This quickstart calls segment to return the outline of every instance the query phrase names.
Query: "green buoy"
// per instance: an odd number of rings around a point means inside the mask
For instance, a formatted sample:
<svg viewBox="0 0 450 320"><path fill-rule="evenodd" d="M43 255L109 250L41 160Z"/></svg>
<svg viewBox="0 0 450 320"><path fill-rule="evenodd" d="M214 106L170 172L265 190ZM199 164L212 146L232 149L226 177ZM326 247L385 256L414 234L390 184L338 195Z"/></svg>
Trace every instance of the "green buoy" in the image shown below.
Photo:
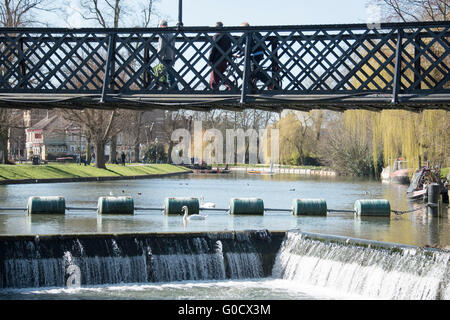
<svg viewBox="0 0 450 320"><path fill-rule="evenodd" d="M391 209L389 201L385 199L373 199L371 200L367 199L362 200L356 200L354 205L354 209L357 215L362 216L390 216Z"/></svg>
<svg viewBox="0 0 450 320"><path fill-rule="evenodd" d="M327 216L327 205L325 200L321 199L293 199L292 204L293 215L306 215L323 216Z"/></svg>
<svg viewBox="0 0 450 320"><path fill-rule="evenodd" d="M264 215L264 203L262 199L256 198L232 198L230 202L230 215Z"/></svg>
<svg viewBox="0 0 450 320"><path fill-rule="evenodd" d="M194 214L199 214L200 204L198 198L190 197L178 197L180 198L173 197L169 197L165 199L165 204L164 211L166 215L183 215L182 208L183 206L187 206L189 215Z"/></svg>
<svg viewBox="0 0 450 320"><path fill-rule="evenodd" d="M61 196L33 196L28 198L27 210L28 214L65 214L65 198Z"/></svg>
<svg viewBox="0 0 450 320"><path fill-rule="evenodd" d="M97 209L99 214L134 214L134 201L132 197L128 196L120 196L118 197L109 196L105 197L99 197Z"/></svg>

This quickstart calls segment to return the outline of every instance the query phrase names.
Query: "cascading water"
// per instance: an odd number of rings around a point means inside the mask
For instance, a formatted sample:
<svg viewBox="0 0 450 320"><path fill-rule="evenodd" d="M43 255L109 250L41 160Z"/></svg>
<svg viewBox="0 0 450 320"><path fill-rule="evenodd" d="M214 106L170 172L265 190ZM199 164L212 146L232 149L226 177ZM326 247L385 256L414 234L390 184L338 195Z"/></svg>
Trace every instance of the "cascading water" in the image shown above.
<svg viewBox="0 0 450 320"><path fill-rule="evenodd" d="M264 253L261 248L271 246L271 234L265 231L250 231L246 232L213 233L193 234L105 236L100 235L88 236L54 236L19 239L12 238L0 241L0 288L68 287L86 285L129 283L165 282L187 280L213 280L255 278L270 275L271 268L263 267ZM276 252L272 252L272 264Z"/></svg>
<svg viewBox="0 0 450 320"><path fill-rule="evenodd" d="M154 283L158 286L169 282L187 280L193 281L204 280L247 279L267 278L260 283L274 281L279 285L289 284L286 290L314 290L320 287L338 297L348 296L375 299L450 299L450 287L449 252L357 239L347 239L343 237L309 234L297 231L281 232L255 231L238 232L108 235L85 235L0 237L0 289L56 287L88 287L101 284L137 284ZM271 288L266 294L274 294Z"/></svg>
<svg viewBox="0 0 450 320"><path fill-rule="evenodd" d="M289 280L301 284L323 287L368 298L383 299L450 299L449 287L450 277L449 265L450 253L439 251L424 250L420 248L396 247L378 247L374 244L365 245L313 238L296 231L292 231L287 233L276 258L273 270L273 277Z"/></svg>

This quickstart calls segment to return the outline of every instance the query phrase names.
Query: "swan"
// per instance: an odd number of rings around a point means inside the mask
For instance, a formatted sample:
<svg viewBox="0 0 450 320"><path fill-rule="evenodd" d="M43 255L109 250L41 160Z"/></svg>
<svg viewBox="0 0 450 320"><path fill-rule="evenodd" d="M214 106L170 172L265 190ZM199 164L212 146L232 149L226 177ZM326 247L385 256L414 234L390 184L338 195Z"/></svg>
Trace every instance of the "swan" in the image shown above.
<svg viewBox="0 0 450 320"><path fill-rule="evenodd" d="M204 197L202 196L200 197L201 203L201 208L215 208L216 204L212 202L206 202L205 204L204 199Z"/></svg>
<svg viewBox="0 0 450 320"><path fill-rule="evenodd" d="M188 208L187 206L183 206L182 208L182 212L184 212L183 219L184 221L199 220L205 220L207 216L208 215L202 215L198 214L188 215Z"/></svg>

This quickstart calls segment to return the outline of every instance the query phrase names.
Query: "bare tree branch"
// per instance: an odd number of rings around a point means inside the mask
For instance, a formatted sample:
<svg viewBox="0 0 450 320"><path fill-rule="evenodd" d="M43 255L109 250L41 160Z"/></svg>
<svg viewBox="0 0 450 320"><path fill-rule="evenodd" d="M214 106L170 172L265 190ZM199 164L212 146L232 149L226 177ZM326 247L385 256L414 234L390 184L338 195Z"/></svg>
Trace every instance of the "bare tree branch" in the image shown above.
<svg viewBox="0 0 450 320"><path fill-rule="evenodd" d="M450 0L378 0L378 4L382 5L387 10L387 19L399 19L405 22L410 21L447 21L449 17Z"/></svg>

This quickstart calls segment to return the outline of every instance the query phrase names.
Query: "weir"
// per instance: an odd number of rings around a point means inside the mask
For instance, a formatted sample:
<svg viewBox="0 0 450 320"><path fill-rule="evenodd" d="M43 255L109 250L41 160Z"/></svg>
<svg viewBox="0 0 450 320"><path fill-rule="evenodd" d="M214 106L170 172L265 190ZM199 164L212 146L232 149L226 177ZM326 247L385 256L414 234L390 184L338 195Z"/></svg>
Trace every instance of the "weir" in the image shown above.
<svg viewBox="0 0 450 320"><path fill-rule="evenodd" d="M297 286L317 286L348 294L377 299L450 299L450 271L449 266L450 252L436 249L336 236L305 233L298 230L284 231L251 230L216 232L185 233L101 234L26 236L0 236L0 292L10 288L63 287L78 285L84 286L120 283L161 283L186 280L192 281L201 280L252 279L269 278L286 280Z"/></svg>
<svg viewBox="0 0 450 320"><path fill-rule="evenodd" d="M227 279L258 278L270 276L275 257L285 233L270 232L264 231L197 233L111 234L23 236L0 236L0 288L58 287L72 285L74 279L83 285L126 283L163 282L187 280L218 280ZM81 279L75 279L74 271L78 269Z"/></svg>

